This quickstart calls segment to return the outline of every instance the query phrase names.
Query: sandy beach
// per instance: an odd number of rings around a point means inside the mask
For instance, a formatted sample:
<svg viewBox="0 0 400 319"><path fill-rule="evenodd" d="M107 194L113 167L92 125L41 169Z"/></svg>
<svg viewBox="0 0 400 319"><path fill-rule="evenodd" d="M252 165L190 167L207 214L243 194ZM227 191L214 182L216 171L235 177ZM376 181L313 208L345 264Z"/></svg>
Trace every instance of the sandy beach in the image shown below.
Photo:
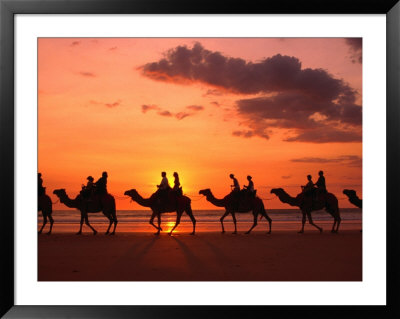
<svg viewBox="0 0 400 319"><path fill-rule="evenodd" d="M94 237L89 231L78 237L73 231L56 232L49 236L45 234L38 236L38 281L45 281L358 281L362 280L362 235L359 225L354 224L344 225L338 234L329 233L331 222L324 225L324 232L320 234L307 226L304 234L296 233L300 225L296 223L284 228L275 227L275 231L268 236L263 228L246 236L242 229L236 236L230 232L223 234L216 231L210 232L202 231L193 236L189 235L189 230L184 228L172 236L162 233L159 237L150 232L127 232L121 227L115 236L110 236L99 233Z"/></svg>

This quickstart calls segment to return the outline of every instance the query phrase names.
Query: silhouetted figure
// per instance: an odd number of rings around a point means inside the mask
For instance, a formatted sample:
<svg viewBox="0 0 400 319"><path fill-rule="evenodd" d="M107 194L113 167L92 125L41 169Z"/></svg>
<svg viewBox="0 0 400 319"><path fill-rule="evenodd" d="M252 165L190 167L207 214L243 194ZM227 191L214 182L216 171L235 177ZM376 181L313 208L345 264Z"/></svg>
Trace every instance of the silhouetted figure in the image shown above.
<svg viewBox="0 0 400 319"><path fill-rule="evenodd" d="M195 229L196 221L193 215L191 207L191 200L186 196L175 197L176 200L168 201L165 206L161 207L159 204L159 196L157 193L158 191L149 198L144 198L134 189L125 191L124 195L129 196L140 205L146 207L150 207L152 211L152 215L150 219L150 224L157 229L156 235L159 235L161 230L161 214L164 213L177 211L176 223L169 233L170 236L178 225L179 225L183 212L187 213L191 220L193 225L193 230L191 235L195 235ZM158 226L154 225L154 219L156 216L158 219Z"/></svg>
<svg viewBox="0 0 400 319"><path fill-rule="evenodd" d="M108 176L107 172L103 172L101 177L96 181L95 186L95 192L98 194L106 194L107 192L107 180Z"/></svg>
<svg viewBox="0 0 400 319"><path fill-rule="evenodd" d="M162 179L159 185L157 185L158 189L159 190L155 193L157 194L159 199L159 203L162 208L167 204L168 198L168 193L171 188L170 187L168 180L166 176L166 172L163 172L161 173Z"/></svg>
<svg viewBox="0 0 400 319"><path fill-rule="evenodd" d="M179 176L177 172L175 172L173 173L174 179L174 185L173 190L177 196L181 196L183 195L182 188L179 186L181 185L179 180Z"/></svg>
<svg viewBox="0 0 400 319"><path fill-rule="evenodd" d="M52 217L52 202L49 196L45 194L45 187L43 187L43 183L42 174L38 172L38 212L40 211L42 212L43 220L43 224L39 231L39 234L41 234L43 229L47 223L47 219L49 219L50 223L50 229L48 233L46 234L51 234L54 221Z"/></svg>
<svg viewBox="0 0 400 319"><path fill-rule="evenodd" d="M314 184L312 180L312 176L311 175L307 175L307 179L308 181L306 185L304 186L302 186L303 192L305 195L309 196L313 193L315 189Z"/></svg>
<svg viewBox="0 0 400 319"><path fill-rule="evenodd" d="M323 200L325 195L327 192L325 180L325 177L323 176L323 172L322 170L318 172L319 176L319 177L316 183L315 182L315 186L317 186L317 188L314 195L316 200Z"/></svg>
<svg viewBox="0 0 400 319"><path fill-rule="evenodd" d="M94 179L92 176L88 176L87 179L88 181L86 185L82 185L82 189L81 193L84 198L89 199L92 197L94 189L94 182L93 184Z"/></svg>
<svg viewBox="0 0 400 319"><path fill-rule="evenodd" d="M233 200L234 210L237 211L238 209L240 197L240 186L238 181L234 176L234 174L230 174L229 176L233 181L233 185L231 185L232 194L233 196Z"/></svg>
<svg viewBox="0 0 400 319"><path fill-rule="evenodd" d="M306 217L308 217L309 223L315 227L322 233L322 228L318 226L314 223L312 219L311 212L315 210L320 210L325 208L328 213L334 218L333 226L331 232L338 232L339 227L341 220L338 204L338 201L334 194L328 193L326 195L326 200L324 201L313 202L311 196L306 196L304 192L300 193L296 197L292 197L288 194L281 188L277 188L270 191L273 194L277 195L281 202L289 204L291 206L295 206L300 208L303 216L302 221L302 229L298 232L303 234Z"/></svg>
<svg viewBox="0 0 400 319"><path fill-rule="evenodd" d="M240 191L240 186L238 181L234 176L234 174L231 174L229 175L230 177L233 181L233 185L231 185L232 192L233 191Z"/></svg>
<svg viewBox="0 0 400 319"><path fill-rule="evenodd" d="M45 188L43 186L43 180L41 176L43 175L40 173L38 173L38 195L39 197L43 195L44 193L45 195Z"/></svg>
<svg viewBox="0 0 400 319"><path fill-rule="evenodd" d="M268 221L269 225L269 229L268 234L271 233L271 226L272 220L267 214L264 205L263 201L258 197L249 197L249 196L242 198L242 199L238 208L237 204L234 198L233 199L234 193L233 191L222 199L215 198L210 189L204 189L199 191L199 194L206 196L207 201L218 207L224 207L225 211L224 215L220 219L223 234L225 231L223 221L227 215L231 214L233 219L235 229L234 234L237 234L237 229L235 213L245 213L252 212L254 219L253 225L246 233L248 235L257 224L257 216L260 214Z"/></svg>
<svg viewBox="0 0 400 319"><path fill-rule="evenodd" d="M249 176L247 176L248 183L249 182L247 186L245 184L244 186L244 190L246 190L250 195L254 196L255 194L254 184L252 180L252 178L249 174Z"/></svg>
<svg viewBox="0 0 400 319"><path fill-rule="evenodd" d="M323 171L319 171L319 177L316 183L315 184L320 191L322 192L322 191L326 192L326 188L325 177L323 175Z"/></svg>

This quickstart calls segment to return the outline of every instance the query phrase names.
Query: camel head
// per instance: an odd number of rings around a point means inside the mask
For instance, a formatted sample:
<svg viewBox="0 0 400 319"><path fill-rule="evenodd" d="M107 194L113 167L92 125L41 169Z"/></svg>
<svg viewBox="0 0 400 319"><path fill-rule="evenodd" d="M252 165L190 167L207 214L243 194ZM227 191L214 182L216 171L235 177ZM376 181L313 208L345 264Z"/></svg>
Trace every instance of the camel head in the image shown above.
<svg viewBox="0 0 400 319"><path fill-rule="evenodd" d="M137 197L138 193L136 190L137 189L131 189L126 191L125 190L124 195L129 196L133 198L133 197Z"/></svg>
<svg viewBox="0 0 400 319"><path fill-rule="evenodd" d="M212 195L211 194L211 190L209 189L202 189L204 190L200 190L199 193L200 194L206 196Z"/></svg>
<svg viewBox="0 0 400 319"><path fill-rule="evenodd" d="M278 195L278 194L283 192L285 191L281 188L274 188L272 189L271 189L270 193L273 194Z"/></svg>
<svg viewBox="0 0 400 319"><path fill-rule="evenodd" d="M356 191L347 189L344 189L343 192L343 194L348 195L346 196L352 197L356 196Z"/></svg>
<svg viewBox="0 0 400 319"><path fill-rule="evenodd" d="M54 194L59 197L64 196L66 196L66 192L65 189L57 189L53 191L53 195Z"/></svg>

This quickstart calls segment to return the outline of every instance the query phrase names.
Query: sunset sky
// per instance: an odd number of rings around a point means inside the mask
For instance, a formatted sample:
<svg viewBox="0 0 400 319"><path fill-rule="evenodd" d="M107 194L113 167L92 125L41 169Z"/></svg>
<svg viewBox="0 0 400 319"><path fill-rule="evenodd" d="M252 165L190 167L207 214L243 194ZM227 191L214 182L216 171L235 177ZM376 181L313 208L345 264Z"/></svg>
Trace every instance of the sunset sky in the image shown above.
<svg viewBox="0 0 400 319"><path fill-rule="evenodd" d="M339 207L353 207L342 195L343 188L355 189L362 198L362 82L361 39L336 38L83 38L39 38L38 43L38 136L39 168L48 194L56 201L52 191L57 188L65 188L70 196L76 196L89 174L98 180L103 170L108 172L108 191L116 197L117 209L143 209L137 204L129 201L123 194L126 189L136 188L141 195L148 197L154 192L161 179L161 171L166 171L172 186L174 170L179 173L184 192L191 198L193 209L215 209L212 205L198 195L199 189L210 188L216 197L224 197L230 190L229 173L234 173L242 186L247 183L246 176L251 174L259 196L265 199L266 208L290 208L269 193L271 188L282 187L293 196L300 192L300 185L306 184L306 175L311 174L316 183L319 169L324 171L328 190L340 198ZM67 209L63 204L56 204L53 209Z"/></svg>

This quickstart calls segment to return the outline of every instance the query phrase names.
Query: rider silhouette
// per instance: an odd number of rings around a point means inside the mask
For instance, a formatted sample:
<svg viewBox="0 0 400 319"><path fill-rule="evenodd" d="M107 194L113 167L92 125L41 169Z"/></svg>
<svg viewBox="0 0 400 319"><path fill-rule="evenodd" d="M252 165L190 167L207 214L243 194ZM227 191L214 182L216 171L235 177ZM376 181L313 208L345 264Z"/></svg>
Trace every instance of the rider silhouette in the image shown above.
<svg viewBox="0 0 400 319"><path fill-rule="evenodd" d="M95 184L96 189L96 193L99 194L103 194L107 193L107 180L108 176L107 172L103 172L102 175L102 177L97 180Z"/></svg>
<svg viewBox="0 0 400 319"><path fill-rule="evenodd" d="M87 185L82 185L82 196L85 198L90 198L92 195L94 188L94 182L93 184L94 178L92 176L88 176L87 179L88 180Z"/></svg>
<svg viewBox="0 0 400 319"><path fill-rule="evenodd" d="M246 185L244 185L244 189L248 191L249 194L254 195L255 191L254 188L254 184L252 180L252 178L249 174L249 176L247 176L247 179L249 183L246 187Z"/></svg>
<svg viewBox="0 0 400 319"><path fill-rule="evenodd" d="M41 176L43 175L40 173L38 173L38 195L39 197L44 194L45 194L45 188L43 186L43 180Z"/></svg>
<svg viewBox="0 0 400 319"><path fill-rule="evenodd" d="M157 192L159 196L159 204L164 207L168 200L168 192L170 188L170 186L168 180L166 176L166 172L162 172L161 174L162 178L161 182L158 186L157 184L158 190Z"/></svg>
<svg viewBox="0 0 400 319"><path fill-rule="evenodd" d="M233 181L233 185L231 185L233 200L233 205L235 210L237 210L239 205L240 187L238 180L234 177L234 174L230 174L229 176Z"/></svg>
<svg viewBox="0 0 400 319"><path fill-rule="evenodd" d="M173 189L176 194L176 195L181 196L182 194L182 188L179 186L181 185L179 180L179 176L177 172L175 172L173 173L174 179L174 185Z"/></svg>
<svg viewBox="0 0 400 319"><path fill-rule="evenodd" d="M316 183L314 184L317 186L318 190L320 190L322 192L326 192L326 188L325 177L323 175L323 171L319 171L319 177Z"/></svg>

